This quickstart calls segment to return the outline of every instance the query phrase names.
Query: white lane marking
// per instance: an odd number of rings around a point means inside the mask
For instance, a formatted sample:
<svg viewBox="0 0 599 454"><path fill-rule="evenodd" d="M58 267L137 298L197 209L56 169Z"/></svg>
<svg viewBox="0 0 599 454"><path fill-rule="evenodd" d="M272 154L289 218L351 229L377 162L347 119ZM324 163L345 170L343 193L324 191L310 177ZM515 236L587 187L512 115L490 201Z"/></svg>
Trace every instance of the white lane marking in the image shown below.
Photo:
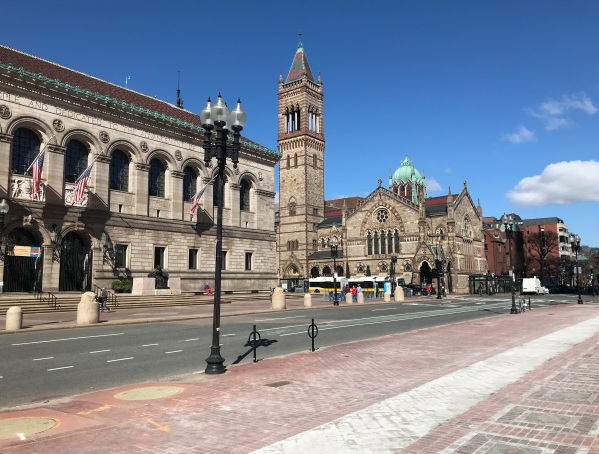
<svg viewBox="0 0 599 454"><path fill-rule="evenodd" d="M107 363L113 362L124 361L134 359L133 357L126 357L128 358L123 358L111 360L107 360Z"/></svg>
<svg viewBox="0 0 599 454"><path fill-rule="evenodd" d="M152 344L147 344L141 346L143 347L156 346L160 345L158 343L154 343Z"/></svg>
<svg viewBox="0 0 599 454"><path fill-rule="evenodd" d="M398 308L384 308L380 309L374 309L370 310L373 312L378 311L385 311L398 310Z"/></svg>
<svg viewBox="0 0 599 454"><path fill-rule="evenodd" d="M47 371L52 371L66 369L72 368L75 366L63 366L65 367L61 367L55 368L47 369Z"/></svg>
<svg viewBox="0 0 599 454"><path fill-rule="evenodd" d="M56 342L85 339L105 337L115 336L119 336L125 333L116 333L114 334L109 334L90 336L85 336L69 338L56 339L30 342L20 343L10 344L13 346L29 345L36 344Z"/></svg>
<svg viewBox="0 0 599 454"><path fill-rule="evenodd" d="M54 359L54 357L42 357L44 358L39 358L31 359L34 361L41 361L43 360Z"/></svg>
<svg viewBox="0 0 599 454"><path fill-rule="evenodd" d="M4 376L0 376L0 379L4 378L2 377Z"/></svg>
<svg viewBox="0 0 599 454"><path fill-rule="evenodd" d="M308 317L304 315L300 315L298 316L280 317L276 318L262 319L257 319L255 320L256 322L273 321L288 319L299 318L308 318Z"/></svg>
<svg viewBox="0 0 599 454"><path fill-rule="evenodd" d="M445 375L415 388L356 411L314 428L257 450L252 453L272 453L287 454L302 452L399 452L443 424L483 401L502 388L520 381L521 377L559 355L568 351L576 345L599 333L599 316L591 319L545 335L519 346Z"/></svg>
<svg viewBox="0 0 599 454"><path fill-rule="evenodd" d="M234 334L223 334L222 337L229 337L237 335L233 333Z"/></svg>
<svg viewBox="0 0 599 454"><path fill-rule="evenodd" d="M192 338L190 339L183 340L181 341L177 341L180 342L185 342L196 341L200 339L198 338Z"/></svg>
<svg viewBox="0 0 599 454"><path fill-rule="evenodd" d="M169 354L182 352L184 350L176 350L174 351L169 351L165 352L165 354Z"/></svg>
<svg viewBox="0 0 599 454"><path fill-rule="evenodd" d="M106 352L110 352L112 350L108 349L105 349L107 350L92 351L88 353L91 354Z"/></svg>

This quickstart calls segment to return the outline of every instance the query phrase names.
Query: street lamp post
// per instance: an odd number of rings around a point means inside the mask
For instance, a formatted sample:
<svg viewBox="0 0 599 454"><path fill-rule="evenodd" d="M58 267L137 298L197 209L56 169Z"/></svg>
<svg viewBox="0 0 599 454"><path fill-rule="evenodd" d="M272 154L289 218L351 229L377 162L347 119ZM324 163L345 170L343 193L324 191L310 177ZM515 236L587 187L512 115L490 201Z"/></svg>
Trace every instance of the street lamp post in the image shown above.
<svg viewBox="0 0 599 454"><path fill-rule="evenodd" d="M397 257L398 258L396 253L392 253L390 258L391 262L391 292L394 296L395 288L396 290L395 273L395 269L397 261Z"/></svg>
<svg viewBox="0 0 599 454"><path fill-rule="evenodd" d="M571 235L570 240L572 249L575 253L575 262L577 282L578 304L584 304L581 296L580 285L580 281L578 261L578 254L581 250L580 241L580 237L577 235Z"/></svg>
<svg viewBox="0 0 599 454"><path fill-rule="evenodd" d="M513 228L513 224L510 219L509 223L506 217L506 222L504 222L505 233L508 241L509 259L509 273L511 276L511 292L512 304L510 314L518 314L518 310L516 306L515 299L515 276L512 264L512 244Z"/></svg>
<svg viewBox="0 0 599 454"><path fill-rule="evenodd" d="M437 299L442 299L441 285L442 263L442 257L440 253L441 241L443 240L443 236L442 231L439 235L437 244L435 261L437 272Z"/></svg>
<svg viewBox="0 0 599 454"><path fill-rule="evenodd" d="M217 190L217 221L214 302L213 325L213 332L210 356L206 359L207 365L205 374L220 374L225 372L224 359L220 354L220 308L222 261L222 223L224 199L224 172L226 165L226 159L230 158L233 163L233 167L237 169L240 145L240 133L243 128L246 118L246 113L242 110L240 99L233 111L229 112L219 93L216 103L212 105L209 97L206 106L199 115L204 131L204 160L207 167L209 167L214 156L217 160L218 169ZM229 129L233 130L233 140L231 144L227 143ZM214 130L215 136L214 144L210 141Z"/></svg>
<svg viewBox="0 0 599 454"><path fill-rule="evenodd" d="M336 263L336 259L338 255L338 241L336 237L334 237L330 243L331 256L333 257L334 265L333 273L334 287L334 294L333 305L340 305L337 297L337 282L336 278L337 272Z"/></svg>

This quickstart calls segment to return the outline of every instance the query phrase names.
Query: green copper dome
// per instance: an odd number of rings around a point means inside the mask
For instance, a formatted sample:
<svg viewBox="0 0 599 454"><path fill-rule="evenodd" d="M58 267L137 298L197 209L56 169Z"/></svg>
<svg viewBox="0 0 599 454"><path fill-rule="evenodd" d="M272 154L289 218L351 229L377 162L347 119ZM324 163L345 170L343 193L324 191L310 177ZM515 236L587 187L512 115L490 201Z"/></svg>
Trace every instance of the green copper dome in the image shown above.
<svg viewBox="0 0 599 454"><path fill-rule="evenodd" d="M389 186L392 186L393 183L405 183L409 181L413 183L418 183L425 184L425 178L418 170L414 168L413 163L406 154L405 158L402 162L400 167L390 177Z"/></svg>

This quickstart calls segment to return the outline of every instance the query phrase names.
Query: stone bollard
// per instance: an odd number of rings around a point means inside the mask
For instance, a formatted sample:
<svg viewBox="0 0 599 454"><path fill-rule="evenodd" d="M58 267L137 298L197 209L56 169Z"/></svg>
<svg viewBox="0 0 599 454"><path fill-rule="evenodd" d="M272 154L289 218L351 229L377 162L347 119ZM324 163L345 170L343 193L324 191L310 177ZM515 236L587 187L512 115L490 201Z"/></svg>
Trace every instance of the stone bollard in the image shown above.
<svg viewBox="0 0 599 454"><path fill-rule="evenodd" d="M358 294L357 292L357 304L364 304L364 294L363 292L359 292Z"/></svg>
<svg viewBox="0 0 599 454"><path fill-rule="evenodd" d="M95 299L95 294L92 292L86 292L82 294L80 302L77 308L77 325L87 325L99 323L100 311L100 304Z"/></svg>
<svg viewBox="0 0 599 454"><path fill-rule="evenodd" d="M384 294L384 302L390 302L391 300L391 293L388 291L387 290Z"/></svg>
<svg viewBox="0 0 599 454"><path fill-rule="evenodd" d="M312 296L310 293L306 293L304 296L304 307L312 307Z"/></svg>
<svg viewBox="0 0 599 454"><path fill-rule="evenodd" d="M277 310L286 309L286 299L285 294L282 288L278 287L274 289L272 297L272 304L271 309L273 310Z"/></svg>
<svg viewBox="0 0 599 454"><path fill-rule="evenodd" d="M351 292L349 292L345 294L345 300L346 304L351 305L353 304L353 296Z"/></svg>
<svg viewBox="0 0 599 454"><path fill-rule="evenodd" d="M403 287L399 286L395 288L394 297L395 302L400 302L404 301L404 291Z"/></svg>
<svg viewBox="0 0 599 454"><path fill-rule="evenodd" d="M22 329L23 316L21 307L17 306L12 306L7 310L6 317L6 331L16 331Z"/></svg>

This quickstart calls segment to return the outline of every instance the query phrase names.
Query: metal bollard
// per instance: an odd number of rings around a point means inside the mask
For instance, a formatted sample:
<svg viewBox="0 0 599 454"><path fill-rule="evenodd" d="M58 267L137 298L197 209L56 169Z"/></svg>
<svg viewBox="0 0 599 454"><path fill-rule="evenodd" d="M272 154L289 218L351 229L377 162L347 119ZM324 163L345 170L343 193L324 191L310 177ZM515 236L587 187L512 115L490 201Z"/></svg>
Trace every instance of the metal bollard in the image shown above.
<svg viewBox="0 0 599 454"><path fill-rule="evenodd" d="M528 304L528 308L530 312L531 309L531 298L529 297Z"/></svg>
<svg viewBox="0 0 599 454"><path fill-rule="evenodd" d="M312 322L308 329L308 334L311 339L311 351L314 352L315 350L314 339L317 337L318 333L318 328L315 324L313 319L312 318Z"/></svg>
<svg viewBox="0 0 599 454"><path fill-rule="evenodd" d="M253 350L253 354L254 358L253 362L256 363L257 361L257 346L259 346L261 341L261 337L260 333L256 330L256 325L253 325L253 330L250 334L248 338L248 342L252 348Z"/></svg>

